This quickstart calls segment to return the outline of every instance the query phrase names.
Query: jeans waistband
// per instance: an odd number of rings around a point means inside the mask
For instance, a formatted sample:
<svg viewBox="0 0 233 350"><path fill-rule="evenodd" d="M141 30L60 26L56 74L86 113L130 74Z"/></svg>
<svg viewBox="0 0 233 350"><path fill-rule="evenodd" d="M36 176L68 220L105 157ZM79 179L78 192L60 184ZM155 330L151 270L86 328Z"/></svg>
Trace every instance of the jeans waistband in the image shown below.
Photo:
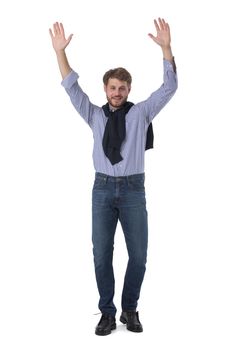
<svg viewBox="0 0 233 350"><path fill-rule="evenodd" d="M109 175L97 172L95 174L95 179L103 179L105 181L115 182L133 180L141 179L144 180L145 178L145 173L136 174L125 176L116 176L118 177L113 176L109 176Z"/></svg>

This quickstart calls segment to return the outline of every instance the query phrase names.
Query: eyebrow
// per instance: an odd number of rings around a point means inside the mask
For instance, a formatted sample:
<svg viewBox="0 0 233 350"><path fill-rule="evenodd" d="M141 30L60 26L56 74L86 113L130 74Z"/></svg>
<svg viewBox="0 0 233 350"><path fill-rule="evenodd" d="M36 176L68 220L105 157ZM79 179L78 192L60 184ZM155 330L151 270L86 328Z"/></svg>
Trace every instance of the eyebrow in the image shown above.
<svg viewBox="0 0 233 350"><path fill-rule="evenodd" d="M121 86L118 87L120 88L126 88L126 86L125 85L121 85ZM110 87L116 87L116 85L112 84L110 84Z"/></svg>

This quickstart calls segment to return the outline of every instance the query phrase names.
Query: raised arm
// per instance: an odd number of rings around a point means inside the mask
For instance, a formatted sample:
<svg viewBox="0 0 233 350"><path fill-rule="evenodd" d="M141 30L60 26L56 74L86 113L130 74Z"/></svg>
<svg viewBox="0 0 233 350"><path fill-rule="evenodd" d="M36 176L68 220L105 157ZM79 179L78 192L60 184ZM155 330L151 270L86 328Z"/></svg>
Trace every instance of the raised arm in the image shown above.
<svg viewBox="0 0 233 350"><path fill-rule="evenodd" d="M150 38L160 46L162 50L164 59L165 59L173 63L174 60L171 48L171 41L170 28L168 23L166 23L164 19L158 18L158 21L154 20L155 27L158 35L154 36L154 35L150 33L148 34Z"/></svg>
<svg viewBox="0 0 233 350"><path fill-rule="evenodd" d="M164 59L163 62L164 72L163 77L163 83L160 88L153 92L148 99L136 105L141 109L141 115L145 115L147 121L149 124L152 120L168 102L174 94L177 88L177 80L176 67L174 59L171 48L171 42L170 29L168 23L166 23L164 19L159 18L158 21L154 20L154 22L157 33L156 35L148 34L150 38L160 46L162 50Z"/></svg>
<svg viewBox="0 0 233 350"><path fill-rule="evenodd" d="M62 24L62 23L55 22L53 26L53 32L51 28L49 31L52 40L52 44L56 54L59 67L63 79L71 72L71 68L68 61L65 51L66 48L70 42L72 38L73 34L69 35L67 39L66 40L64 28Z"/></svg>

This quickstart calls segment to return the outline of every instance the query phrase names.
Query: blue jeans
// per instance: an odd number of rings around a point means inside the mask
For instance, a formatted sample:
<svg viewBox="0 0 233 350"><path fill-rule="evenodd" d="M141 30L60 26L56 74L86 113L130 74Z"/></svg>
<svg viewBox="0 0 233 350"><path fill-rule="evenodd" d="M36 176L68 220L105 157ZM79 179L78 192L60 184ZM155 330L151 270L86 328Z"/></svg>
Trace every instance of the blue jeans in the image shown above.
<svg viewBox="0 0 233 350"><path fill-rule="evenodd" d="M147 255L148 235L147 213L146 206L144 182L144 174L139 174L122 177L114 177L99 173L96 173L92 194L92 234L94 261L97 284L100 297L99 302L99 308L102 313L107 313L114 316L116 313L116 308L113 301L115 284L113 267L112 263L113 257L114 237L118 220L120 221L123 231L126 243L129 258L125 275L122 297L122 310L136 310L142 284L145 272Z"/></svg>

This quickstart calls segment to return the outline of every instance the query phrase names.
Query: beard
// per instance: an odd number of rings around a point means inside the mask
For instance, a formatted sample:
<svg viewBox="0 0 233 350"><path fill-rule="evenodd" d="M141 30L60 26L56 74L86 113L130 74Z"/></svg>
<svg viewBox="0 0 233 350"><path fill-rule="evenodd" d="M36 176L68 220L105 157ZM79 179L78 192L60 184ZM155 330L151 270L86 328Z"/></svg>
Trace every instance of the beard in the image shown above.
<svg viewBox="0 0 233 350"><path fill-rule="evenodd" d="M123 98L109 98L107 95L107 100L111 107L112 106L113 108L117 108L117 109L122 107L125 103L127 101L127 97Z"/></svg>

